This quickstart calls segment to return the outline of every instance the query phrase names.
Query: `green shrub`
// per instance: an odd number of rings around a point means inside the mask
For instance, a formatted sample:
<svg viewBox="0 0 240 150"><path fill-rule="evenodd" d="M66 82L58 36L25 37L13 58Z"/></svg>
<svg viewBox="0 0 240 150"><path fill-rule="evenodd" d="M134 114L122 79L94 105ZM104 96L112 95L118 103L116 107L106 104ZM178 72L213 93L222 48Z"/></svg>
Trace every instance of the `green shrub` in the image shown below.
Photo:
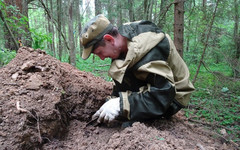
<svg viewBox="0 0 240 150"><path fill-rule="evenodd" d="M11 51L6 49L1 49L0 52L0 67L1 67L7 64L16 56L16 52L15 51Z"/></svg>

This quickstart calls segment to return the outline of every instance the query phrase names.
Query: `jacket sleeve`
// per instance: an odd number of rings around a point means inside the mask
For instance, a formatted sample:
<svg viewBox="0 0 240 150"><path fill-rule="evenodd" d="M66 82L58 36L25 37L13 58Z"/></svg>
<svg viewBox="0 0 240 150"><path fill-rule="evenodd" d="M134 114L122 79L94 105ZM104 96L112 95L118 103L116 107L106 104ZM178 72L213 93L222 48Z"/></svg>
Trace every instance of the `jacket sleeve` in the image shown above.
<svg viewBox="0 0 240 150"><path fill-rule="evenodd" d="M148 84L145 86L140 87L139 91L137 92L125 91L127 92L119 92L120 100L120 106L121 114L126 117L130 120L143 120L150 119L159 118L162 116L168 116L172 114L174 110L169 110L169 108L173 107L173 104L175 107L175 99L174 101L175 93L175 89L170 82L166 79L158 75L153 75L151 74L148 78ZM177 105L177 112L181 107ZM165 113L168 112L168 114Z"/></svg>

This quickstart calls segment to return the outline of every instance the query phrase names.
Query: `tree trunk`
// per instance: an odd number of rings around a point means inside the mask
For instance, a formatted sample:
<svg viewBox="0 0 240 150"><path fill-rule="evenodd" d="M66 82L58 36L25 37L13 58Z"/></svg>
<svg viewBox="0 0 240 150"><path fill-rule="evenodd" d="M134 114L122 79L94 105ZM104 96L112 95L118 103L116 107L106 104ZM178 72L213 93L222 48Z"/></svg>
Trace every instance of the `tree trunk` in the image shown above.
<svg viewBox="0 0 240 150"><path fill-rule="evenodd" d="M190 45L190 40L189 33L190 35L189 31L188 34L186 44L186 50L188 53ZM189 18L188 23L189 28L191 25L191 20Z"/></svg>
<svg viewBox="0 0 240 150"><path fill-rule="evenodd" d="M154 1L152 0L150 0L149 5L149 9L148 20L151 21L152 21L152 14Z"/></svg>
<svg viewBox="0 0 240 150"><path fill-rule="evenodd" d="M54 57L56 57L55 44L55 32L54 27L53 18L51 18L51 25L50 23L52 34L52 40L51 47L53 54ZM50 6L52 15L53 13L53 7L52 0L50 0Z"/></svg>
<svg viewBox="0 0 240 150"><path fill-rule="evenodd" d="M51 19L51 17L50 19L46 13L46 17L45 15L47 22L47 32L45 33L52 33L51 24L50 25ZM52 48L51 43L47 42L47 50L48 48L51 52L52 50ZM46 6L49 11L49 9L48 0L46 0Z"/></svg>
<svg viewBox="0 0 240 150"><path fill-rule="evenodd" d="M123 19L122 12L122 1L117 1L117 5L118 17L119 15L117 23L118 26L122 25L122 17Z"/></svg>
<svg viewBox="0 0 240 150"><path fill-rule="evenodd" d="M156 22L157 16L157 11L158 5L158 1L154 1L154 4L155 8L154 6L155 11L153 15L154 15L153 23L154 22Z"/></svg>
<svg viewBox="0 0 240 150"><path fill-rule="evenodd" d="M70 0L68 3L68 32L69 38L68 36L69 40L70 54L70 60L69 58L70 62L69 63L74 66L76 66L76 61L75 63L76 59L75 46L74 40L73 27L73 16L72 18L73 14L73 0Z"/></svg>
<svg viewBox="0 0 240 150"><path fill-rule="evenodd" d="M149 16L149 12L150 2L149 0L144 0L144 19L147 20L148 20Z"/></svg>
<svg viewBox="0 0 240 150"><path fill-rule="evenodd" d="M22 37L22 44L26 46L30 47L32 46L32 42L33 40L31 36L31 33L29 29L30 29L29 22L28 20L26 23L26 26L23 26L23 29L25 32L26 33L25 36ZM28 12L28 4L33 0L23 0L22 3L22 9L21 13L29 19Z"/></svg>
<svg viewBox="0 0 240 150"><path fill-rule="evenodd" d="M58 34L58 43L59 41L58 45L58 49L59 53L58 54L60 62L62 59L62 53L63 49L62 42L61 34L62 28L62 0L57 0L57 14L58 18L57 23L58 21L58 29L59 27Z"/></svg>
<svg viewBox="0 0 240 150"><path fill-rule="evenodd" d="M82 34L81 33L82 27L81 20L82 22L82 15L80 13L80 7L78 7L77 12L78 10L79 14L78 17L79 15L78 29L78 35ZM79 43L80 51L80 57L82 54L83 47L80 43L80 38L77 42Z"/></svg>
<svg viewBox="0 0 240 150"><path fill-rule="evenodd" d="M202 9L203 17L202 22L204 27L202 32L201 35L201 43L204 44L204 41L206 37L204 36L206 36L207 26L207 13L206 15L207 8L206 10L207 7L206 6L207 0L202 0Z"/></svg>
<svg viewBox="0 0 240 150"><path fill-rule="evenodd" d="M102 10L101 7L101 1L99 0L95 0L95 15L97 15L102 13L101 10Z"/></svg>
<svg viewBox="0 0 240 150"><path fill-rule="evenodd" d="M63 34L67 39L67 33L66 29L67 23L66 21L62 21L62 30ZM62 18L63 18L67 18L67 14L66 16L67 13L62 13ZM67 8L67 6L63 6L63 10L66 10ZM66 45L63 45L63 49L66 49ZM65 1L65 3L66 3L66 2ZM66 20L67 20L68 19L66 19ZM65 50L65 52L66 52L66 51Z"/></svg>
<svg viewBox="0 0 240 150"><path fill-rule="evenodd" d="M135 20L134 17L133 3L133 0L128 0L129 8L128 7L129 12L129 16L130 22L133 22Z"/></svg>
<svg viewBox="0 0 240 150"><path fill-rule="evenodd" d="M239 77L240 75L240 66L239 68L240 64L239 60L240 56L240 39L239 24L239 15L238 10L239 12L238 8L239 10L239 0L234 0L234 7L235 5L234 13L235 11L234 20L235 21L234 28L234 33L233 35L235 36L233 36L235 44L236 52L235 59L232 60L234 61L233 64L234 65L233 68L234 77Z"/></svg>
<svg viewBox="0 0 240 150"><path fill-rule="evenodd" d="M99 0L95 0L95 16L96 16L102 13L101 10L101 1ZM93 55L92 60L93 64L95 61L95 55ZM109 9L109 8L108 7L108 9Z"/></svg>
<svg viewBox="0 0 240 150"><path fill-rule="evenodd" d="M186 51L189 51L190 43L190 33L188 30L187 35L186 47ZM188 19L188 27L191 27L191 19ZM188 2L190 3L189 6L189 10L193 9L192 8L192 2Z"/></svg>
<svg viewBox="0 0 240 150"><path fill-rule="evenodd" d="M174 43L178 52L179 52L180 56L183 57L183 42L184 36L183 38L184 26L184 1L182 0L175 0L174 15Z"/></svg>
<svg viewBox="0 0 240 150"><path fill-rule="evenodd" d="M238 11L239 7L239 0L234 0L234 7L235 5L234 13L235 11L234 20L235 21L234 28L234 38L236 50L236 59L239 59L240 57L240 39L239 32L240 34L239 29L239 12L238 14L239 10Z"/></svg>
<svg viewBox="0 0 240 150"><path fill-rule="evenodd" d="M113 5L112 2L114 1L112 0L108 0L108 4L107 8L108 18L111 23L115 22L114 21L114 19L112 13L113 7L112 9Z"/></svg>
<svg viewBox="0 0 240 150"><path fill-rule="evenodd" d="M76 33L75 35L75 39L76 51L77 55L76 53L77 56L79 52L81 55L81 47L79 37L81 36L79 36L81 33L81 16L80 9L79 4L80 6L80 0L77 0L75 4L75 10L76 14L75 12L76 18L76 28L74 29L78 30L74 32ZM77 53L78 48L79 50Z"/></svg>

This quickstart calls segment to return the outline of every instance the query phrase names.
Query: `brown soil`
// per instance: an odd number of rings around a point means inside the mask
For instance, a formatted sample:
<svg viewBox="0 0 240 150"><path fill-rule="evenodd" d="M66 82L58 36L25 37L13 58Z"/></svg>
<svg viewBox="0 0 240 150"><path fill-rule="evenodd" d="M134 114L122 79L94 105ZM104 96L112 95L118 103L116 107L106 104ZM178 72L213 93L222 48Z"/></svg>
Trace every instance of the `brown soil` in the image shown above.
<svg viewBox="0 0 240 150"><path fill-rule="evenodd" d="M212 132L208 131L200 126L189 123L182 113L180 112L169 120L159 120L144 122L136 122L131 127L121 128L121 122L116 122L111 125L91 126L86 126L92 115L104 102L107 96L110 95L112 88L112 83L106 81L99 77L95 77L90 73L80 71L66 63L62 63L56 59L44 53L44 51L23 47L18 50L17 56L6 66L0 69L0 149L10 150L15 149L62 149L66 150L85 149L91 150L100 149L104 150L107 149L130 149L169 150L175 149L184 150L191 150L195 149L204 150L223 150L238 149L229 143L225 143L219 136L213 136Z"/></svg>

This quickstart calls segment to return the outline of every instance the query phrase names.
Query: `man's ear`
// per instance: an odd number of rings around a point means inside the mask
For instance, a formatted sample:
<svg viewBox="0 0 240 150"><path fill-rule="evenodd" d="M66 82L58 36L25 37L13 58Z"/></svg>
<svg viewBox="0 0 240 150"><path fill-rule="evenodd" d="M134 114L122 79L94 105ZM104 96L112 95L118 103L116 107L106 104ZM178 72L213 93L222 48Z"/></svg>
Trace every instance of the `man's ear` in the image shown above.
<svg viewBox="0 0 240 150"><path fill-rule="evenodd" d="M114 43L114 37L108 34L105 34L103 37L103 39L106 41L110 41L108 42Z"/></svg>

